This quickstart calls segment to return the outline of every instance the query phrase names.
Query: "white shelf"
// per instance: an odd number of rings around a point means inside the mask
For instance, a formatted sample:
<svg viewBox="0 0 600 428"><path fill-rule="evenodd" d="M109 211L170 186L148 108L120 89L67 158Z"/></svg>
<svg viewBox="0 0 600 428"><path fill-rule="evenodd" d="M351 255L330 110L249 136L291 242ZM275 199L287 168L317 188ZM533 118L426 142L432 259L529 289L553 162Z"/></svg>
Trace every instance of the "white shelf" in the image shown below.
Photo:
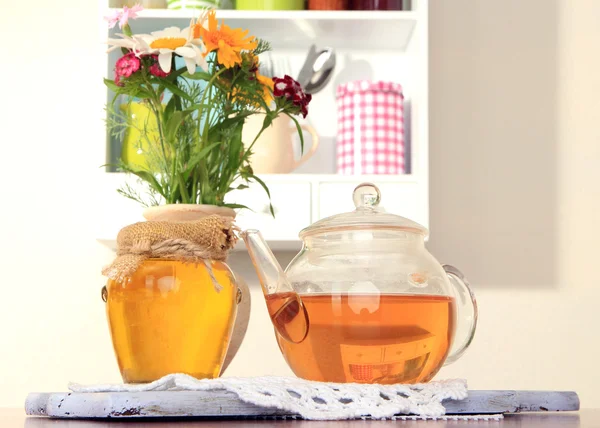
<svg viewBox="0 0 600 428"><path fill-rule="evenodd" d="M419 191L419 181L412 175L372 175L346 176L331 174L273 174L261 176L271 190L271 201L276 213L276 219L272 218L268 208L269 200L263 189L255 184L249 189L231 192L229 200L246 205L254 211L238 210L238 224L242 229L255 228L261 230L271 246L277 250L298 250L301 246L298 236L299 231L320 218L353 210L352 192L354 187L364 182L376 183L382 192L382 199L384 208L413 219L427 226L427 212L423 210L424 204ZM119 173L106 173L101 175L99 186L97 192L99 204L97 209L99 221L97 235L97 240L109 248L115 250L117 246L115 240L119 230L126 225L145 220L142 216L143 208L137 203L127 199L117 193L116 189L127 183L132 187L141 190L137 179L127 174ZM235 249L245 248L239 245Z"/></svg>
<svg viewBox="0 0 600 428"><path fill-rule="evenodd" d="M217 10L217 18L226 20L227 25L233 28L238 27L248 29L250 34L270 42L275 48L306 49L313 43L330 46L337 49L350 49L356 51L387 50L406 51L419 15L411 11L263 11ZM146 33L158 30L170 25L182 27L188 26L191 18L197 17L199 12L190 10L147 9L140 13L138 19L129 23L135 33ZM377 44L373 45L375 39Z"/></svg>
<svg viewBox="0 0 600 428"><path fill-rule="evenodd" d="M284 183L289 182L320 183L318 182L341 183L353 183L360 184L364 182L381 183L398 182L415 183L419 180L415 176L410 174L400 175L350 175L328 174L313 174L291 173L289 174L258 174L259 178L269 182L279 182ZM128 174L120 172L109 172L107 175L107 181L115 184L124 182Z"/></svg>
<svg viewBox="0 0 600 428"><path fill-rule="evenodd" d="M416 182L416 178L412 175L409 174L405 175L349 175L327 174L264 174L259 177L264 180L282 182L305 182L316 183L323 182L346 183L356 183L357 185L364 182L382 183L393 182Z"/></svg>

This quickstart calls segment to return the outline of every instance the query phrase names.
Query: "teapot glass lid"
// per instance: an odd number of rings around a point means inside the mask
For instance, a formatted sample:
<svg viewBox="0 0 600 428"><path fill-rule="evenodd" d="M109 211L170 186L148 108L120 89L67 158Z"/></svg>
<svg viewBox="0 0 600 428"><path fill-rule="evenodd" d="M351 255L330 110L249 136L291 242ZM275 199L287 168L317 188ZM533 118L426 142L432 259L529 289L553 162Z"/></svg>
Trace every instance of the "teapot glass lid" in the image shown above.
<svg viewBox="0 0 600 428"><path fill-rule="evenodd" d="M386 212L383 208L379 206L382 198L379 189L373 183L363 183L356 187L352 196L356 208L354 211L335 215L319 220L301 231L299 235L301 239L309 235L348 230L388 229L397 230L420 234L428 236L428 229L421 225L404 217Z"/></svg>

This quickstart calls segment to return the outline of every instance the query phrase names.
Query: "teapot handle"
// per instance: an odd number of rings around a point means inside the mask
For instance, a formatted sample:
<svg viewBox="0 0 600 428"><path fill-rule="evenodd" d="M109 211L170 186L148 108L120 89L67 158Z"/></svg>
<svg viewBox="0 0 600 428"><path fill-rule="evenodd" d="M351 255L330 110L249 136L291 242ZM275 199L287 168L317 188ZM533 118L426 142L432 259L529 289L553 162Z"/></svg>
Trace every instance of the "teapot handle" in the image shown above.
<svg viewBox="0 0 600 428"><path fill-rule="evenodd" d="M452 347L444 365L450 364L460 358L472 342L476 329L478 317L478 312L477 303L474 295L470 288L467 280L461 272L456 267L449 265L442 266L454 288L455 294L456 311L457 311L456 317L457 321Z"/></svg>

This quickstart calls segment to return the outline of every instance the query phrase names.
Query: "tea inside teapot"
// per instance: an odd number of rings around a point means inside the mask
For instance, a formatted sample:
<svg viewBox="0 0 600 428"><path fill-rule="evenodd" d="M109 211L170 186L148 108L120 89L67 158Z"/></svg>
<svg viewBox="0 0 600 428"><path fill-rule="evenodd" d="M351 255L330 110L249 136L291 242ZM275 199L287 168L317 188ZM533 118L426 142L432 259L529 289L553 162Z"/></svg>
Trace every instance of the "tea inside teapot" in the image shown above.
<svg viewBox="0 0 600 428"><path fill-rule="evenodd" d="M279 346L289 365L299 377L313 380L333 382L381 383L404 383L425 382L431 379L441 367L449 351L454 329L455 305L453 297L425 295L370 294L317 294L300 296L308 315L308 334L301 343L293 343L278 335ZM268 308L282 298L278 293L267 297Z"/></svg>
<svg viewBox="0 0 600 428"><path fill-rule="evenodd" d="M260 281L280 348L287 362L297 376L310 380L334 382L385 383L407 383L428 382L444 364L456 360L467 348L473 337L477 319L476 302L462 274L455 268L440 264L426 249L424 243L428 230L411 220L387 213L378 206L382 196L376 186L366 183L355 188L353 197L357 210L319 220L299 233L304 246L284 272L258 231L250 230L242 234Z"/></svg>

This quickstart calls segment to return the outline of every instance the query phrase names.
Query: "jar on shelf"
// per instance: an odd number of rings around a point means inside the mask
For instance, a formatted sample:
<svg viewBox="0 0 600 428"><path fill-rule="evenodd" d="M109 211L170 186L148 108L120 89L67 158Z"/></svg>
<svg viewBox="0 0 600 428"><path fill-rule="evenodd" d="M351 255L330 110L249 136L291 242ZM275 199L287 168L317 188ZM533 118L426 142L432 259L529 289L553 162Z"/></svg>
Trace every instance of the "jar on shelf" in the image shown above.
<svg viewBox="0 0 600 428"><path fill-rule="evenodd" d="M241 10L304 10L305 3L304 0L236 0L236 9Z"/></svg>
<svg viewBox="0 0 600 428"><path fill-rule="evenodd" d="M354 10L403 10L403 0L352 0L352 5Z"/></svg>
<svg viewBox="0 0 600 428"><path fill-rule="evenodd" d="M143 8L148 9L163 9L167 8L167 0L122 0L119 5L124 6L132 7L139 3Z"/></svg>
<svg viewBox="0 0 600 428"><path fill-rule="evenodd" d="M362 80L350 82L338 86L336 95L337 101L337 174L357 175L364 174L401 174L406 173L406 168L404 120L404 99L401 85L395 82Z"/></svg>
<svg viewBox="0 0 600 428"><path fill-rule="evenodd" d="M310 10L345 10L349 9L349 0L309 0L308 5Z"/></svg>
<svg viewBox="0 0 600 428"><path fill-rule="evenodd" d="M166 0L168 9L172 9L176 10L183 9L193 9L216 8L222 8L222 0Z"/></svg>

